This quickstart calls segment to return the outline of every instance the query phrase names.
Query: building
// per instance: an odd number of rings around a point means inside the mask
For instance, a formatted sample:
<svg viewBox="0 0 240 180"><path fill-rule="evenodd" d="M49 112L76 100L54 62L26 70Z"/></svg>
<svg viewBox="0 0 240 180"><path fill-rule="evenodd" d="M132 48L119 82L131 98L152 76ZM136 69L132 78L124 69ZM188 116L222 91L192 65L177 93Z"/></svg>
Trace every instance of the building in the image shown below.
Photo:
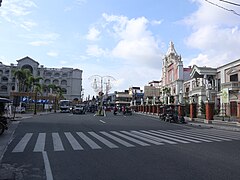
<svg viewBox="0 0 240 180"><path fill-rule="evenodd" d="M50 84L54 84L61 87L63 91L63 94L66 99L73 100L79 100L83 97L81 97L82 87L82 70L70 68L47 68L42 65L39 65L39 63L31 58L27 56L23 58L18 60L16 65L13 64L7 65L0 63L0 96L3 97L9 97L11 91L15 91L18 89L17 86L17 81L13 75L13 72L18 69L24 68L30 70L34 77L38 77L39 76L43 78L40 82L42 84L48 85ZM49 92L44 92L47 93Z"/></svg>
<svg viewBox="0 0 240 180"><path fill-rule="evenodd" d="M161 98L164 103L174 103L178 104L179 102L179 96L183 91L183 84L184 82L189 80L190 79L190 75L191 67L185 68L183 66L183 62L181 58L181 55L178 55L174 47L173 41L172 43L171 41L167 52L163 59L162 70L162 74L161 83L162 81L161 87L161 91L162 93Z"/></svg>
<svg viewBox="0 0 240 180"><path fill-rule="evenodd" d="M144 86L144 101L148 103L152 103L154 104L159 102L160 101L161 91L161 81L153 81L149 82L147 86Z"/></svg>

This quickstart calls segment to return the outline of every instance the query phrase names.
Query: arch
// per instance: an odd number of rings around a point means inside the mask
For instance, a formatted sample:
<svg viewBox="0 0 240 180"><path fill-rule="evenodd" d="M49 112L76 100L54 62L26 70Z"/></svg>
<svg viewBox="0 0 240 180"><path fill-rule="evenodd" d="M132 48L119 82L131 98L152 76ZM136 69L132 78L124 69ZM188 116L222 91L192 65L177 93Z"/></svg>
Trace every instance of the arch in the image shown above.
<svg viewBox="0 0 240 180"><path fill-rule="evenodd" d="M61 85L67 85L67 81L66 80L62 80L61 83Z"/></svg>
<svg viewBox="0 0 240 180"><path fill-rule="evenodd" d="M8 89L7 86L3 85L2 87L1 85L1 91L3 92L7 92Z"/></svg>
<svg viewBox="0 0 240 180"><path fill-rule="evenodd" d="M51 71L47 71L45 74L47 75L45 76L51 76L52 74L52 72Z"/></svg>
<svg viewBox="0 0 240 180"><path fill-rule="evenodd" d="M50 79L45 79L44 83L48 85L49 84L51 83Z"/></svg>
<svg viewBox="0 0 240 180"><path fill-rule="evenodd" d="M8 78L4 76L3 78L2 76L2 82L8 82Z"/></svg>
<svg viewBox="0 0 240 180"><path fill-rule="evenodd" d="M58 73L57 71L54 75L55 77L59 77L60 75L59 71Z"/></svg>
<svg viewBox="0 0 240 180"><path fill-rule="evenodd" d="M58 79L54 79L53 82L54 83L52 84L59 85L59 80Z"/></svg>
<svg viewBox="0 0 240 180"><path fill-rule="evenodd" d="M27 64L26 64L22 66L22 69L29 69L30 72L33 73L33 67L31 65Z"/></svg>
<svg viewBox="0 0 240 180"><path fill-rule="evenodd" d="M15 91L15 86L12 86L11 90L12 88L12 91Z"/></svg>
<svg viewBox="0 0 240 180"><path fill-rule="evenodd" d="M63 73L62 76L63 77L67 77L69 75L67 73Z"/></svg>

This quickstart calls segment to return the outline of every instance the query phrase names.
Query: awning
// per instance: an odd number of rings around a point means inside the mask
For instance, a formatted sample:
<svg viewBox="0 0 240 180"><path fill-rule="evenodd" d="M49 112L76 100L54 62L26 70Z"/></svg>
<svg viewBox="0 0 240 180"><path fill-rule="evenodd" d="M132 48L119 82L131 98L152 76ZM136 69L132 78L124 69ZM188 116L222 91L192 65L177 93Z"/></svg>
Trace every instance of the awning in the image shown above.
<svg viewBox="0 0 240 180"><path fill-rule="evenodd" d="M6 98L0 98L0 103L10 103L12 101Z"/></svg>

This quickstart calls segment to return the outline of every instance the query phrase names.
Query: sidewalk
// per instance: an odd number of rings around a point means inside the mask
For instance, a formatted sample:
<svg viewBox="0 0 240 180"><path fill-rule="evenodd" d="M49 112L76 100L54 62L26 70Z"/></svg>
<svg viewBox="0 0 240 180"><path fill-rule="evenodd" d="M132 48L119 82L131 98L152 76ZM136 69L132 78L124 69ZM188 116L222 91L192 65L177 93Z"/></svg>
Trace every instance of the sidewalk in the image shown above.
<svg viewBox="0 0 240 180"><path fill-rule="evenodd" d="M10 117L11 121L16 121L29 118L40 115L44 115L54 113L54 111L48 112L50 111L46 112L37 112L36 116L35 114L34 116L33 112L27 113L17 113L16 112L15 117L13 120L13 113Z"/></svg>
<svg viewBox="0 0 240 180"><path fill-rule="evenodd" d="M240 123L239 123L235 121L228 121L216 120L212 120L212 124L209 124L205 123L206 119L194 118L193 122L189 117L185 117L185 120L187 125L196 126L212 128L221 129L227 130L236 131L240 132ZM135 112L137 114L144 115L148 116L153 117L160 120L158 115L145 113Z"/></svg>

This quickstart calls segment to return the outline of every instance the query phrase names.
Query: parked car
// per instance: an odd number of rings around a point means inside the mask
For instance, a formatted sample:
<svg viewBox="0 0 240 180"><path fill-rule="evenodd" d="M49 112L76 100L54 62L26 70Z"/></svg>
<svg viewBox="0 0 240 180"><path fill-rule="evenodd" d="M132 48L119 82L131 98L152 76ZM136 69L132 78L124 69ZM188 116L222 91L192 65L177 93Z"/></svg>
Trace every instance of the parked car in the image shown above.
<svg viewBox="0 0 240 180"><path fill-rule="evenodd" d="M78 104L74 106L72 110L73 114L85 114L86 110L85 105L81 104Z"/></svg>

